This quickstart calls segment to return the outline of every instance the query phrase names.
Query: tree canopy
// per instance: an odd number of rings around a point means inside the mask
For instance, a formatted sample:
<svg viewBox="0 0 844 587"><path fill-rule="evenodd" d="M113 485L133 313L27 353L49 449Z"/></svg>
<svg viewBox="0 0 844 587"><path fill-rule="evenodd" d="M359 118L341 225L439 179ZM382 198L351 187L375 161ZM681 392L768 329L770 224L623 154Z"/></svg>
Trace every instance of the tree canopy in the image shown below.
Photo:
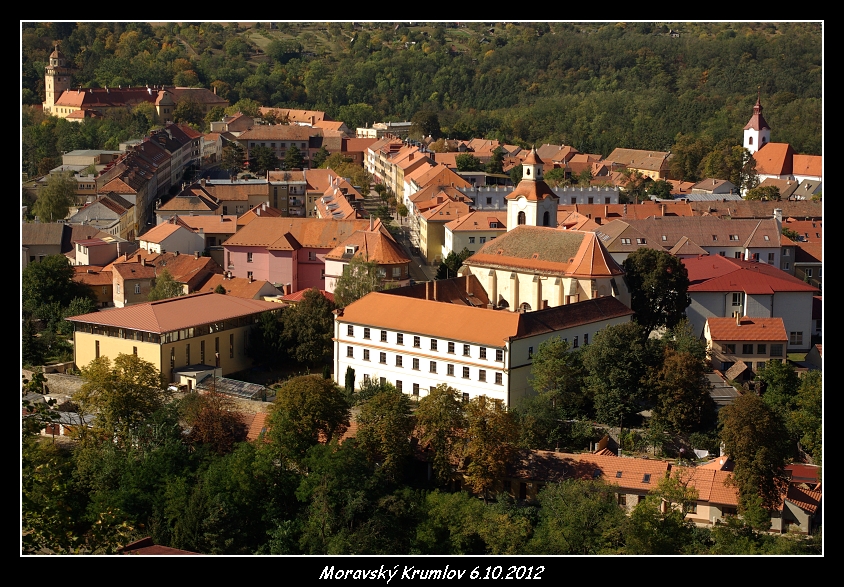
<svg viewBox="0 0 844 587"><path fill-rule="evenodd" d="M164 268L157 276L155 280L155 284L147 296L147 301L155 301L177 297L183 295L182 285L174 279L168 269Z"/></svg>
<svg viewBox="0 0 844 587"><path fill-rule="evenodd" d="M459 442L461 430L464 426L464 414L459 392L444 383L438 385L427 395L421 398L415 413L421 444L430 446L433 452L432 461L435 476L439 483L444 485L451 480L452 461L457 458L460 448Z"/></svg>
<svg viewBox="0 0 844 587"><path fill-rule="evenodd" d="M294 306L285 310L282 315L283 329L283 335L289 356L300 363L309 364L317 364L331 356L334 327L334 305L318 289L310 289L305 292L301 300Z"/></svg>
<svg viewBox="0 0 844 587"><path fill-rule="evenodd" d="M623 264L626 275L626 280L631 293L631 308L635 311L635 320L649 331L661 327L672 327L679 323L690 303L688 292L689 283L688 272L681 260L662 250L642 247L629 255Z"/></svg>
<svg viewBox="0 0 844 587"><path fill-rule="evenodd" d="M373 261L369 261L362 255L355 255L343 268L343 272L336 282L334 293L336 306L342 308L356 301L369 293L379 290L381 281L378 275L378 265Z"/></svg>
<svg viewBox="0 0 844 587"><path fill-rule="evenodd" d="M31 212L42 222L51 222L62 220L68 216L70 207L74 204L77 187L77 182L72 173L52 173L49 177L45 186L40 191Z"/></svg>

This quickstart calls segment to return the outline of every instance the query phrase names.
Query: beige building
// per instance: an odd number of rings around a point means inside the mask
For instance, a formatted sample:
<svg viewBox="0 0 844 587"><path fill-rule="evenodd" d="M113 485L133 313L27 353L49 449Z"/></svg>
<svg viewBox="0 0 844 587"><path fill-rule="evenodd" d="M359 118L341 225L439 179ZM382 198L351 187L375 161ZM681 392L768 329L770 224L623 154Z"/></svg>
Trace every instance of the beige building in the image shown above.
<svg viewBox="0 0 844 587"><path fill-rule="evenodd" d="M709 317L704 327L703 334L713 369L731 373L730 379L740 379L743 372L749 375L764 368L769 361L776 360L781 362L786 359L785 351L789 341L782 318L767 318L738 316L734 317Z"/></svg>
<svg viewBox="0 0 844 587"><path fill-rule="evenodd" d="M265 312L277 312L282 308L276 303L211 293L202 293L140 304L131 307L81 315L70 319L74 324L74 360L78 368L103 355L113 359L119 354L133 354L156 365L167 382L174 382L178 371L187 367L207 366L221 369L222 376L248 368L253 364L246 352L248 344L249 331Z"/></svg>

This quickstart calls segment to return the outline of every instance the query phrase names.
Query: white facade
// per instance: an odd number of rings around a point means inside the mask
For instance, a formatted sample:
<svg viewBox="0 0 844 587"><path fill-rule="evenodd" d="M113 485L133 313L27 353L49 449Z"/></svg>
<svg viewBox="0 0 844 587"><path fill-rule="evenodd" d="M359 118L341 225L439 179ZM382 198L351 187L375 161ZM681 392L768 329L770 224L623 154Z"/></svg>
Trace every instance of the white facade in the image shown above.
<svg viewBox="0 0 844 587"><path fill-rule="evenodd" d="M194 254L205 250L205 236L180 227L179 229L167 237L157 242L144 241L143 236L139 238L140 247L148 252L161 254L163 252L186 254Z"/></svg>

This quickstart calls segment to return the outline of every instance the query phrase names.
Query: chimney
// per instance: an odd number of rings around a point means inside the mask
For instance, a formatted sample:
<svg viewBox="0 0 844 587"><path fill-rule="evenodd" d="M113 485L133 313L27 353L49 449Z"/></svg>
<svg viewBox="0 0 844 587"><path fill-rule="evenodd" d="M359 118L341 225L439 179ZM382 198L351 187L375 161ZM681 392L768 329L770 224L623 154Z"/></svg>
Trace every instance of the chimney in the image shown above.
<svg viewBox="0 0 844 587"><path fill-rule="evenodd" d="M437 295L438 289L438 281L435 280L433 283L433 300L437 300L438 299Z"/></svg>
<svg viewBox="0 0 844 587"><path fill-rule="evenodd" d="M200 257L200 253L199 251L195 251L195 259L199 259Z"/></svg>
<svg viewBox="0 0 844 587"><path fill-rule="evenodd" d="M425 297L426 301L431 299L430 294L431 287L431 283L430 281L426 281L426 293Z"/></svg>
<svg viewBox="0 0 844 587"><path fill-rule="evenodd" d="M141 254L137 254L137 256L136 258L138 263L140 264L142 262L141 259Z"/></svg>
<svg viewBox="0 0 844 587"><path fill-rule="evenodd" d="M175 252L175 256L179 256L179 254L180 254L178 250L176 251Z"/></svg>
<svg viewBox="0 0 844 587"><path fill-rule="evenodd" d="M741 312L739 311L735 311L734 314L735 314L736 322L736 326L741 326Z"/></svg>
<svg viewBox="0 0 844 587"><path fill-rule="evenodd" d="M661 216L665 216L666 206L665 204L661 204Z"/></svg>

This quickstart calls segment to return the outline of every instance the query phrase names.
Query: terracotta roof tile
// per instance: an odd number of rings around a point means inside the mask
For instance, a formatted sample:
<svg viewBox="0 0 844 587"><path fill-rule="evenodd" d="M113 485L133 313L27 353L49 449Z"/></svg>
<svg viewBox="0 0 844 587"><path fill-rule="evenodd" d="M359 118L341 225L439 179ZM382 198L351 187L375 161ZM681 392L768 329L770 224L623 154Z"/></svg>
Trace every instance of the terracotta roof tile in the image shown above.
<svg viewBox="0 0 844 587"><path fill-rule="evenodd" d="M763 175L786 175L792 173L794 152L791 146L787 143L780 143L768 142L761 148L752 154L756 162L756 172Z"/></svg>
<svg viewBox="0 0 844 587"><path fill-rule="evenodd" d="M787 342L788 338L782 318L759 318L743 317L737 325L736 318L721 318L709 317L707 320L711 341L758 341Z"/></svg>
<svg viewBox="0 0 844 587"><path fill-rule="evenodd" d="M688 271L690 283L689 292L706 291L741 291L752 294L769 294L780 291L817 291L817 289L790 275L768 264L716 256L681 259Z"/></svg>

